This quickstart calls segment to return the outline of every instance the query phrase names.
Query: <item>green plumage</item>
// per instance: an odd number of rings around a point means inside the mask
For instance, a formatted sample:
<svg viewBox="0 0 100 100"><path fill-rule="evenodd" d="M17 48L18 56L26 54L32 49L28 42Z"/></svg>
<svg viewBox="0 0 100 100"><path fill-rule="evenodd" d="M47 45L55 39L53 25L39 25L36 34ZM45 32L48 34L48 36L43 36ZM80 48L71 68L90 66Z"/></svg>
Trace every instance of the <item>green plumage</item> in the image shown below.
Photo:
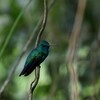
<svg viewBox="0 0 100 100"><path fill-rule="evenodd" d="M48 55L49 51L49 46L50 46L48 42L46 41L40 41L39 46L38 44L37 48L33 49L27 58L23 69L19 76L23 75L26 76L30 74L33 70L43 62Z"/></svg>

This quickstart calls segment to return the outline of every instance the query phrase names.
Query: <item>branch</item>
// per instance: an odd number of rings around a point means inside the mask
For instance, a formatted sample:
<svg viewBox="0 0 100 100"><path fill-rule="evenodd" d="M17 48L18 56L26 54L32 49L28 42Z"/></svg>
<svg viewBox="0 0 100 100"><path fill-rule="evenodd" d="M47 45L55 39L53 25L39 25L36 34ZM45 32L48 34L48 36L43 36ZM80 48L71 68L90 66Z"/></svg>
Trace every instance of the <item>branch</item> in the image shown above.
<svg viewBox="0 0 100 100"><path fill-rule="evenodd" d="M6 47L8 44L10 40L12 35L13 35L14 31L14 30L16 27L19 21L22 16L22 15L27 8L29 4L30 4L32 0L30 0L26 5L21 11L15 21L14 24L13 24L11 29L6 39L5 40L4 44L0 52L0 59L2 55L6 48Z"/></svg>
<svg viewBox="0 0 100 100"><path fill-rule="evenodd" d="M37 46L40 41L41 37L46 25L47 20L48 8L47 4L47 0L44 0L44 13L43 18L42 25L37 38L35 46L36 48Z"/></svg>
<svg viewBox="0 0 100 100"><path fill-rule="evenodd" d="M47 21L48 9L48 5L47 0L44 0L44 13L43 18L42 25L37 38L35 45L36 48L38 44L39 43L45 28ZM30 100L32 100L32 97L34 90L38 83L40 74L40 67L38 65L35 70L35 79L30 85L29 99Z"/></svg>
<svg viewBox="0 0 100 100"><path fill-rule="evenodd" d="M80 31L82 25L83 17L86 5L86 1L88 0L79 0L78 2L78 6L76 14L75 20L72 31L69 43L68 52L67 60L69 73L70 75L70 83L71 89L70 90L71 94L70 92L71 96L70 94L70 100L79 100L79 94L77 88L78 77L77 76L77 71L74 65L74 59L76 51L77 41L79 37Z"/></svg>
<svg viewBox="0 0 100 100"><path fill-rule="evenodd" d="M26 45L25 45L23 50L16 62L14 66L13 66L11 71L9 72L8 76L1 87L0 88L0 96L1 96L7 86L10 82L13 76L13 75L15 72L23 56L26 52L31 44L39 28L42 22L43 17L42 14L36 26L33 30L31 35L28 40L26 44L25 42ZM48 7L49 11L53 5L55 1L56 0L52 0L49 5L49 9Z"/></svg>
<svg viewBox="0 0 100 100"><path fill-rule="evenodd" d="M40 65L38 69L38 67L36 67L35 72L35 79L34 80L30 85L29 98L29 100L33 100L32 99L33 92L35 88L38 83L38 82L40 75ZM34 85L33 86L33 84L34 84Z"/></svg>

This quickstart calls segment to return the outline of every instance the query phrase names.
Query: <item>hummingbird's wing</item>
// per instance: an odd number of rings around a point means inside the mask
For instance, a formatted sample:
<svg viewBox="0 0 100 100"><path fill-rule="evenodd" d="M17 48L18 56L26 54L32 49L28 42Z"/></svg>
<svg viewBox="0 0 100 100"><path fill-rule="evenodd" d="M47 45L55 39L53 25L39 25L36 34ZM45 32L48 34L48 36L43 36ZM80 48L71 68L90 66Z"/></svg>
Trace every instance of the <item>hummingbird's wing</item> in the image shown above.
<svg viewBox="0 0 100 100"><path fill-rule="evenodd" d="M41 64L46 57L47 56L45 56L41 54L39 54L38 57L37 56L34 60L33 58L33 62L29 64L31 65L28 66L31 66L27 68L29 69L25 72L24 76L26 76L30 74L33 70Z"/></svg>
<svg viewBox="0 0 100 100"><path fill-rule="evenodd" d="M32 51L27 58L25 65L22 71L19 76L23 75L26 76L30 74L36 67L37 66L39 66L41 62L42 64L43 61L46 57L46 55L40 52L36 49L35 49L33 50Z"/></svg>

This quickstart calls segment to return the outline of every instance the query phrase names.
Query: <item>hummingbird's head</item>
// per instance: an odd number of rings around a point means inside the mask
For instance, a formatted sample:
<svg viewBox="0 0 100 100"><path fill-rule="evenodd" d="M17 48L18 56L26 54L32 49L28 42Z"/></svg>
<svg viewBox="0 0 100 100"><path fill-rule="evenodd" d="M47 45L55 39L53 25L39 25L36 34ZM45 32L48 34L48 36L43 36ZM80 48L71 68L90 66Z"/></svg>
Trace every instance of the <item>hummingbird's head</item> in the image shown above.
<svg viewBox="0 0 100 100"><path fill-rule="evenodd" d="M50 46L48 42L44 40L42 40L41 42L40 40L39 46L43 48L48 48L48 50Z"/></svg>

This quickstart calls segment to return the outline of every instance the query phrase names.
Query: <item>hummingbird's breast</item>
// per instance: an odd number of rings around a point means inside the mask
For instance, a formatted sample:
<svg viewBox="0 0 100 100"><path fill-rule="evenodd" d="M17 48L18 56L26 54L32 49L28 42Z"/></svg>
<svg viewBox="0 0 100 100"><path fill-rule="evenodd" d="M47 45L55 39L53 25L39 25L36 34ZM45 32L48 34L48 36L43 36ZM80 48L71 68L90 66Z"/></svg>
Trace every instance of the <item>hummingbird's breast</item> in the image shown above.
<svg viewBox="0 0 100 100"><path fill-rule="evenodd" d="M48 55L49 52L49 48L43 48L42 51L45 55Z"/></svg>

